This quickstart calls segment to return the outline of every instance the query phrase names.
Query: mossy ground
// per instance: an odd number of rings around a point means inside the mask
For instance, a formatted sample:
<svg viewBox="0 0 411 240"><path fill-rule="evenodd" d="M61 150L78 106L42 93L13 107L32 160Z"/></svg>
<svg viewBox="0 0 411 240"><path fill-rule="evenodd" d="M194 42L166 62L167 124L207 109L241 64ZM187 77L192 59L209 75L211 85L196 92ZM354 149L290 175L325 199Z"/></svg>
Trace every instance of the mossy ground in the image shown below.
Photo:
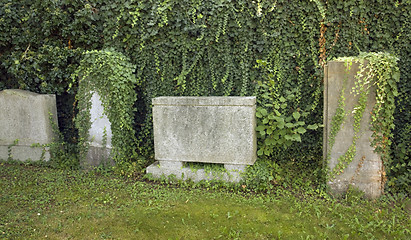
<svg viewBox="0 0 411 240"><path fill-rule="evenodd" d="M365 200L355 194L348 195L343 199L335 199L314 194L297 195L285 190L269 194L262 194L234 192L226 189L209 190L199 187L194 188L140 181L131 181L95 172L67 171L29 165L4 162L0 162L0 238L9 239L406 239L410 239L410 215L406 208L407 200L387 197L372 201Z"/></svg>

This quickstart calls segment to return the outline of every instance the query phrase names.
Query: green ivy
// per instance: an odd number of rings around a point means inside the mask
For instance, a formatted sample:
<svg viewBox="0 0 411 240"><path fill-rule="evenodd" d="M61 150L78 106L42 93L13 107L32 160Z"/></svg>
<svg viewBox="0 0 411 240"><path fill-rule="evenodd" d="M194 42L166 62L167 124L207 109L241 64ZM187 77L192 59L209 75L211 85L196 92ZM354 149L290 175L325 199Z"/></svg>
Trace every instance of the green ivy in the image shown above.
<svg viewBox="0 0 411 240"><path fill-rule="evenodd" d="M347 67L351 66L353 62L360 63L359 70L355 77L356 81L353 90L353 94L360 95L357 105L354 106L354 126L354 134L352 143L345 154L338 159L337 164L331 171L330 176L331 179L342 172L352 161L356 152L356 142L359 138L358 134L361 127L360 125L366 105L370 87L375 86L376 96L376 101L371 114L371 130L373 131L372 138L373 136L372 145L375 150L381 157L385 167L391 166L390 149L391 141L389 140L392 136L391 131L394 127L395 96L398 96L397 83L400 78L400 72L397 63L398 59L392 55L387 53L362 53L357 57L348 57L338 58L337 60L348 62ZM331 125L333 131L333 127L339 125L340 121L339 115L341 111L340 108L344 105L339 102L339 106L335 115L332 119ZM330 146L334 143L332 137L336 137L331 132Z"/></svg>
<svg viewBox="0 0 411 240"><path fill-rule="evenodd" d="M0 89L11 88L24 88L37 92L56 93L58 101L62 103L59 107L59 121L70 128L71 119L75 113L73 96L77 92L75 84L67 94L68 84L67 78L79 64L77 54L88 50L98 50L110 47L120 50L137 66L135 74L141 85L135 90L138 95L134 125L138 141L138 151L147 156L153 156L151 98L158 96L203 96L256 95L259 100L262 89L258 82L268 84L268 69L274 69L275 63L281 63L282 76L278 82L284 89L279 94L286 99L287 106L281 113L291 118L290 123L304 121L306 132L301 135L300 143L296 134L288 148L275 148L269 156L274 161L298 161L313 165L321 161L322 137L321 131L308 131L308 126L322 121L322 91L323 65L329 60L343 56L355 56L362 52L390 52L397 57L402 80L397 83L399 94L394 99L398 107L394 111L395 128L392 132L392 164L387 170L390 185L393 189L404 190L411 178L408 156L410 141L405 132L409 132L411 119L409 100L411 85L411 64L409 60L411 34L409 17L411 1L365 0L314 0L310 1L266 0L251 1L245 0L121 0L113 1L91 0L87 1L55 0L0 0ZM253 68L258 59L268 62L267 67ZM76 132L69 130L66 134L70 133L72 141L77 141ZM27 48L30 59L20 60ZM293 118L293 112L301 113L298 121ZM264 138L260 137L259 147L264 147ZM284 138L290 133L280 135ZM57 66L51 65L56 60Z"/></svg>
<svg viewBox="0 0 411 240"><path fill-rule="evenodd" d="M353 126L354 132L352 142L347 151L337 159L337 163L335 167L331 171L329 174L329 179L331 180L335 178L336 176L341 174L344 170L353 160L356 154L356 144L358 139L360 138L359 133L361 126L361 122L366 105L369 92L367 91L361 91L359 99L357 105L355 105L353 110L354 114L353 119L354 117L354 122ZM330 139L329 142L330 150L327 156L329 156L333 145L336 139ZM333 132L333 124L331 124L331 132L330 137L336 136L332 134ZM332 120L335 120L339 121L337 113Z"/></svg>
<svg viewBox="0 0 411 240"><path fill-rule="evenodd" d="M133 72L135 68L123 54L113 49L105 49L100 51L86 51L81 62L79 67L72 76L74 81L79 81L78 91L76 96L79 112L75 120L76 126L79 130L79 141L80 161L84 161L88 148L89 130L91 126L90 117L91 97L94 91L99 95L106 114L111 124L112 136L112 156L115 162L119 164L130 161L137 156L135 151L137 142L133 128L134 114L134 104L136 100L135 86L138 83Z"/></svg>
<svg viewBox="0 0 411 240"><path fill-rule="evenodd" d="M67 47L61 48L57 46L44 45L35 51L31 48L30 43L25 50L13 52L10 57L3 62L3 66L8 67L8 73L12 75L14 80L18 82L16 84L19 89L29 90L41 93L54 93L61 94L66 91L70 82L71 73L77 68L82 52L80 49L70 49Z"/></svg>
<svg viewBox="0 0 411 240"><path fill-rule="evenodd" d="M257 60L257 67L263 68L268 72L264 81L258 81L258 105L256 114L258 121L256 130L260 140L257 154L260 156L271 156L273 152L279 147L290 147L293 141L297 142L301 142L301 136L308 131L306 129L314 130L318 128L318 124L308 125L302 120L308 116L311 112L302 110L298 105L299 101L296 99L302 94L299 92L293 92L285 87L283 81L283 75L281 63L275 62L275 66L268 66L267 61ZM297 105L290 108L290 104Z"/></svg>

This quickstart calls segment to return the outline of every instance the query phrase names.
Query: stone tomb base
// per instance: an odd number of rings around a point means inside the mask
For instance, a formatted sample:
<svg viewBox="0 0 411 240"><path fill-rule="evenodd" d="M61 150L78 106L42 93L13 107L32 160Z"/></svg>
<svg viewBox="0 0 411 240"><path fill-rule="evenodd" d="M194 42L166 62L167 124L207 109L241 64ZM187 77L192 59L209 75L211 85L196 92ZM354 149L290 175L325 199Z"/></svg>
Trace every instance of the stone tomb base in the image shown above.
<svg viewBox="0 0 411 240"><path fill-rule="evenodd" d="M186 180L191 180L195 182L198 182L202 180L218 180L227 182L231 182L238 183L242 178L241 174L244 172L247 165L236 165L224 164L225 171L217 172L207 171L204 169L192 169L189 167L184 167L183 162L171 161L157 161L148 167L147 168L147 173L151 173L154 178L168 177L173 174L177 179Z"/></svg>
<svg viewBox="0 0 411 240"><path fill-rule="evenodd" d="M93 167L106 166L114 166L115 164L114 160L110 157L111 152L111 148L106 148L99 146L91 146L91 144L88 148L87 154L86 156L87 162L82 162L82 166L87 169L92 169Z"/></svg>

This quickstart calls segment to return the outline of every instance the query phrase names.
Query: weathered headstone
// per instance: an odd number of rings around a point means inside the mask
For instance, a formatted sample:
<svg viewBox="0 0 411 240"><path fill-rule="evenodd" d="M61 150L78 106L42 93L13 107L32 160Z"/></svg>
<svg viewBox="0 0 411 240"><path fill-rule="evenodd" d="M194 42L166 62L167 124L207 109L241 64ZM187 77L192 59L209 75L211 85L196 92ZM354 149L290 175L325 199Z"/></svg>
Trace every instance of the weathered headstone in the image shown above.
<svg viewBox="0 0 411 240"><path fill-rule="evenodd" d="M155 158L157 162L147 168L147 172L152 174L156 177L174 174L177 178L190 179L197 181L204 179L218 179L236 182L240 180L240 174L247 165L252 165L256 160L256 140L255 97L159 97L153 99L153 115ZM188 162L211 163L224 164L225 172L220 175L206 172L202 169L193 171L182 164Z"/></svg>
<svg viewBox="0 0 411 240"><path fill-rule="evenodd" d="M353 142L354 132L353 123L354 125L354 106L358 103L359 96L351 93L356 81L355 77L359 69L359 63L353 63L349 70L347 68L344 62L332 61L325 67L325 75L324 80L325 84L324 93L324 158L327 162L329 169L334 169L338 163L340 157L345 154ZM370 130L371 120L370 114L375 104L375 89L371 87L366 106L362 117L359 131L355 146L356 152L352 162L336 176L328 182L331 189L334 193L340 194L346 192L350 185L355 188L364 192L366 197L375 198L381 195L383 191L383 175L384 173L382 161L380 157L371 145L372 137L372 131ZM331 125L332 119L336 112L342 89L344 89L345 103L344 109L347 115L338 132L335 137L335 142L331 149L330 142Z"/></svg>
<svg viewBox="0 0 411 240"><path fill-rule="evenodd" d="M57 126L57 116L56 99L55 95L45 94L37 94L29 91L10 89L12 90L4 90L0 92L0 159L11 159L23 161L28 160L50 160L49 148L45 145L52 143L55 139L56 135L53 131L51 120Z"/></svg>
<svg viewBox="0 0 411 240"><path fill-rule="evenodd" d="M104 164L113 165L110 155L112 147L111 141L112 137L111 124L105 112L99 95L95 92L92 93L91 101L90 116L91 126L89 130L89 137L88 141L89 145L85 162L81 163L85 167L95 167Z"/></svg>

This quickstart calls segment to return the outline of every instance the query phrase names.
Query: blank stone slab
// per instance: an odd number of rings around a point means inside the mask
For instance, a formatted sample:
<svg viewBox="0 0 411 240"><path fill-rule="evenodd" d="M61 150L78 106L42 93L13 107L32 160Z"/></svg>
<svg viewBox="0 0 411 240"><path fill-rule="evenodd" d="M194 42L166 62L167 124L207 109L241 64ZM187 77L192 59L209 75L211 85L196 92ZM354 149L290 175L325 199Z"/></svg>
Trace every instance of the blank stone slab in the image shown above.
<svg viewBox="0 0 411 240"><path fill-rule="evenodd" d="M193 162L226 164L227 171L236 175L244 170L247 165L252 165L256 160L256 134L255 130L256 124L255 111L256 97L159 97L153 99L153 118L155 158L160 164L154 164L146 170L156 176L173 174L177 176L183 175L200 180L202 173L197 171L195 175L186 169L172 166L172 162ZM227 176L220 179L238 181L238 176L230 180Z"/></svg>
<svg viewBox="0 0 411 240"><path fill-rule="evenodd" d="M358 102L359 97L351 93L352 89L355 85L355 76L359 70L359 63L353 63L348 73L344 62L332 61L325 67L324 107L324 158L327 159L327 153L330 152L330 158L328 162L328 166L331 170L337 165L339 157L344 154L352 143L354 134L353 126L354 122L353 115L353 108ZM367 197L372 198L379 197L383 191L383 164L380 156L376 153L371 145L372 137L372 131L370 130L371 122L371 118L370 114L375 103L375 88L371 88L366 107L361 122L361 127L356 145L356 154L352 162L344 171L344 172L328 183L332 191L338 194L345 193L350 185L364 192ZM338 102L343 85L344 79L346 79L347 83L345 91L345 111L348 115L335 138L335 144L331 150L328 143L331 130L331 122L338 106Z"/></svg>
<svg viewBox="0 0 411 240"><path fill-rule="evenodd" d="M94 92L92 95L91 100L90 119L91 117L91 126L89 130L89 142L91 146L98 147L104 147L104 135L106 135L105 143L105 147L110 148L112 147L111 143L112 133L111 128L111 124L104 110L102 103L98 94Z"/></svg>
<svg viewBox="0 0 411 240"><path fill-rule="evenodd" d="M156 160L193 162L198 162L230 164L251 165L256 161L256 136L255 129L256 125L255 114L256 97L160 97L153 99L153 112L154 134L155 156Z"/></svg>
<svg viewBox="0 0 411 240"><path fill-rule="evenodd" d="M91 101L90 116L91 126L89 130L89 140L88 138L89 147L86 158L86 162L82 162L83 167L96 167L102 164L114 165L110 157L112 146L111 141L112 137L111 124L105 112L99 95L95 92L92 93Z"/></svg>
<svg viewBox="0 0 411 240"><path fill-rule="evenodd" d="M51 121L54 121L56 127L58 126L57 117L56 99L55 95L47 94L39 94L27 91L14 89L0 91L0 159L6 159L10 158L21 161L30 160L36 161L41 159L46 161L50 159L49 149L43 145L52 143L56 138L56 133L53 132ZM12 146L17 139L18 143L14 146ZM50 112L53 115L50 122Z"/></svg>

